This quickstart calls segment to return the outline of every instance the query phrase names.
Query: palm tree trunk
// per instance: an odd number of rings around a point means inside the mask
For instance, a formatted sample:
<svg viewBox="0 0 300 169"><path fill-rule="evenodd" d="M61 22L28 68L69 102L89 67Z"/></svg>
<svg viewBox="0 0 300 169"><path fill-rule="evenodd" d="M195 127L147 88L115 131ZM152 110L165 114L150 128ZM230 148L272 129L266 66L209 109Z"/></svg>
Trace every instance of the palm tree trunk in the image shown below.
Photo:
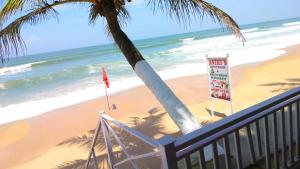
<svg viewBox="0 0 300 169"><path fill-rule="evenodd" d="M104 16L105 16L109 29L116 43L138 76L142 79L145 84L152 92L162 105L182 132L182 133L186 134L200 127L201 126L191 113L186 107L175 95L159 76L145 60L137 49L132 42L122 30L119 24L116 11L113 2L110 0L101 0L100 3L102 7Z"/></svg>

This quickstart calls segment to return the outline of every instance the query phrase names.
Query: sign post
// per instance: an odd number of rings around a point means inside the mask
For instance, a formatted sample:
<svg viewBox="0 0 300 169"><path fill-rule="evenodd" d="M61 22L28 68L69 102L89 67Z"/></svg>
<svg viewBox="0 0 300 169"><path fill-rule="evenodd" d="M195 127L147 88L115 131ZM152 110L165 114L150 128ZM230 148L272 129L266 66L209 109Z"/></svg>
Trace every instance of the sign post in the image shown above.
<svg viewBox="0 0 300 169"><path fill-rule="evenodd" d="M231 80L231 76L229 64L228 62L229 54L226 55L227 61L227 69L228 75L229 85L230 99L231 113L232 115L234 113L233 108L233 100L232 91Z"/></svg>
<svg viewBox="0 0 300 169"><path fill-rule="evenodd" d="M213 101L215 99L219 99L229 101L231 105L231 115L233 112L232 98L231 89L231 82L229 69L228 60L229 55L226 56L228 57L218 57L210 58L206 55L207 61L209 87L209 91L211 102L211 115L214 116Z"/></svg>

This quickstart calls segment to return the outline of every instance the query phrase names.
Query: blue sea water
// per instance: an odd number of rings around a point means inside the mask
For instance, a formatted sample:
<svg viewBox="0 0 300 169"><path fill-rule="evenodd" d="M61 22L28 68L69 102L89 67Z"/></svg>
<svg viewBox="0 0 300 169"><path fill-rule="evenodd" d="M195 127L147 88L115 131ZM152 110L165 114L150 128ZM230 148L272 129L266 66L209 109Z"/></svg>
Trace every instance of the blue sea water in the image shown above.
<svg viewBox="0 0 300 169"><path fill-rule="evenodd" d="M0 65L0 124L9 122L38 115L54 109L70 105L98 97L104 95L103 83L101 80L101 66L105 67L111 83L109 94L143 84L136 76L124 57L114 44L105 45L45 53L25 56L17 58L13 58L4 65ZM205 56L224 56L230 53L230 62L231 66L271 59L285 53L282 48L300 43L300 18L290 19L245 25L242 26L242 31L247 40L245 46L229 32L218 29L187 33L134 41L136 45L146 59L154 68L159 73L163 79L167 79L197 74L206 73L206 69Z"/></svg>

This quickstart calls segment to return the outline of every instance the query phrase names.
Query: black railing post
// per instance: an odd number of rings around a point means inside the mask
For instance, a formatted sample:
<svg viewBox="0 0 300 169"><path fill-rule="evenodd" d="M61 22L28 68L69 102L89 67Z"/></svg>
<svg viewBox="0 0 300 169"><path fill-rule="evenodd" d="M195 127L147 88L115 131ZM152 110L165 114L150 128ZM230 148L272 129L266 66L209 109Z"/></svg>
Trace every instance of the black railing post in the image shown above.
<svg viewBox="0 0 300 169"><path fill-rule="evenodd" d="M231 169L233 158L237 161L235 164L237 169L243 169L248 168L250 164L248 160L252 159L252 163L256 164L263 160L267 169L276 168L289 169L296 168L300 163L300 87L292 90L253 106L217 122L212 125L205 126L191 133L187 134L175 139L169 135L164 137L158 142L161 155L163 169L176 169L180 168L188 169L197 168L206 169L206 164L204 152L204 147L213 145L211 150L212 157L209 163L210 168L216 169L221 168ZM225 163L219 161L219 157L217 143L219 139L223 139L224 147ZM246 127L246 135L249 145L243 144L239 131ZM254 138L250 125L255 125L256 134L257 152L255 150ZM229 135L234 134L233 145L229 144ZM296 115L293 114L293 106L296 102ZM242 149L246 148L248 152L242 154ZM231 156L230 148L236 150ZM193 158L195 153L198 157L198 165L196 162L197 158ZM287 165L287 157L291 158L289 165ZM273 152L270 151L271 141L273 146ZM278 144L281 136L282 144ZM296 148L293 141L296 138ZM294 134L294 126L296 126L296 131ZM292 159L297 155L298 159ZM273 119L268 119L271 115ZM274 130L269 130L271 126ZM274 153L274 158L272 158L272 153ZM212 159L213 166L210 165ZM270 163L274 160L274 164ZM269 122L272 123L269 127ZM282 159L279 156L281 153ZM285 110L287 107L289 111ZM246 155L248 157L243 159ZM263 122L261 125L259 122Z"/></svg>
<svg viewBox="0 0 300 169"><path fill-rule="evenodd" d="M162 162L162 168L165 169L178 169L177 164L176 156L176 152L174 144L175 139L171 136L168 135L163 137L159 140L160 145L160 149Z"/></svg>

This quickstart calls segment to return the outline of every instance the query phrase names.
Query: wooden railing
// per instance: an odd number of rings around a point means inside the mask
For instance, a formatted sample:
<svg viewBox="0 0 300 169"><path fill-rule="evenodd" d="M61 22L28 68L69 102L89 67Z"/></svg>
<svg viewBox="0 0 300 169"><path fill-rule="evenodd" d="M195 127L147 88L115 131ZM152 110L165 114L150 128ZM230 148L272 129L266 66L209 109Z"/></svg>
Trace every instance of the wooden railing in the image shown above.
<svg viewBox="0 0 300 169"><path fill-rule="evenodd" d="M235 168L240 169L261 165L266 169L276 168L275 169L283 168L287 169L292 168L299 164L300 150L300 130L299 115L300 87L298 87L246 109L217 122L199 129L193 132L175 139L168 135L159 141L162 147L162 158L165 159L163 166L164 169L205 169L209 168L220 169L231 169Z"/></svg>

